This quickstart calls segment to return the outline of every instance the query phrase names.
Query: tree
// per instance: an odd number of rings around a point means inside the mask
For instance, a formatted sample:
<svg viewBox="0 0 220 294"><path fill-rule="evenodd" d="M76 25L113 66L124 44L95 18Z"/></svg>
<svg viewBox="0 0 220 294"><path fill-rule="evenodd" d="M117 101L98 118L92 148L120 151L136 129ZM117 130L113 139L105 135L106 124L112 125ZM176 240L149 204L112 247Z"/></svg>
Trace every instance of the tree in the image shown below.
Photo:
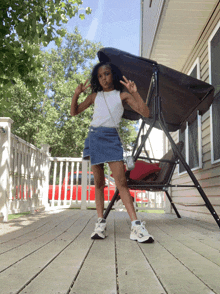
<svg viewBox="0 0 220 294"><path fill-rule="evenodd" d="M86 78L89 77L90 71L95 59L96 54L101 45L83 39L76 28L74 34L67 34L60 46L50 52L41 52L39 57L43 67L38 69L35 74L32 72L33 78L40 82L35 88L37 95L33 95L25 85L21 79L17 78L15 86L11 88L8 100L12 105L9 111L9 115L14 121L12 128L12 132L27 141L39 147L43 143L47 143L51 145L51 151L53 155L60 156L79 156L83 147L83 143L92 113L92 109L88 109L84 116L80 116L72 118L70 115L70 107L72 96L78 83L85 82ZM44 88L41 87L40 80L44 80ZM84 100L86 93L80 97L80 101Z"/></svg>
<svg viewBox="0 0 220 294"><path fill-rule="evenodd" d="M14 88L11 99L13 102L13 107L10 115L15 122L12 126L12 132L17 135L39 147L46 142L51 146L50 151L53 156L80 157L84 146L84 141L87 135L93 112L92 106L84 112L74 117L70 117L70 107L74 91L79 83L83 83L90 77L90 73L96 59L96 54L101 45L83 39L76 27L74 34L67 34L60 46L48 52L42 52L43 68L38 71L36 79L44 79L45 92L41 87L36 87L38 95L33 97L26 87L23 85L22 81L17 82ZM137 136L131 121L123 120L121 127L125 143L131 144ZM79 103L84 100L88 93L83 93L79 99Z"/></svg>
<svg viewBox="0 0 220 294"><path fill-rule="evenodd" d="M81 0L5 0L1 1L0 18L0 105L0 111L6 111L8 106L6 98L8 97L8 89L15 84L17 77L26 84L33 93L38 81L32 73L41 67L40 58L40 45L47 46L51 41L55 41L58 46L61 42L61 37L65 37L66 31L61 25L67 23L69 18L73 18L77 13L82 20L85 16L84 13L80 13L82 2ZM88 6L83 12L90 14L91 10Z"/></svg>
<svg viewBox="0 0 220 294"><path fill-rule="evenodd" d="M44 67L47 74L45 85L47 90L47 94L42 105L42 112L45 117L46 124L44 129L41 127L41 133L38 137L38 143L41 143L46 140L51 147L51 153L57 156L81 156L84 140L87 134L88 129L92 114L92 108L88 109L84 113L74 117L70 117L70 107L74 91L78 84L84 82L89 76L90 72L95 60L96 54L100 47L100 44L96 44L87 40L83 40L77 29L76 29L74 34L67 34L62 46L58 47L57 50L52 50L51 53L45 53L44 57L45 59ZM81 95L79 102L83 101L86 97L86 93ZM53 130L52 134L48 133L48 129Z"/></svg>

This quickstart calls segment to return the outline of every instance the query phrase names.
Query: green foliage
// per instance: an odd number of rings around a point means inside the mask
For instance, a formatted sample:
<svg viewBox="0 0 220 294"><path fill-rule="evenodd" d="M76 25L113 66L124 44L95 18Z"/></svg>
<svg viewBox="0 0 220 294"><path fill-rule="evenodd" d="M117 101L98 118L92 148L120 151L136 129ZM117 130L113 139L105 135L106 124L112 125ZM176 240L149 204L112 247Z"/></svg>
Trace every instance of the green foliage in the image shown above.
<svg viewBox="0 0 220 294"><path fill-rule="evenodd" d="M11 105L8 115L14 120L12 127L12 132L27 141L39 147L44 143L50 144L52 155L59 156L80 156L82 151L84 138L86 137L92 114L92 109L88 109L85 113L75 117L70 117L70 107L73 94L78 83L84 82L89 75L95 60L96 54L100 47L100 44L96 44L83 39L76 28L74 34L67 34L56 51L54 48L51 52L41 52L39 56L40 61L43 65L30 78L36 78L35 95L31 93L29 88L27 88L21 79L17 78L16 83L10 90L10 94L7 99ZM80 96L79 102L85 99L86 94ZM45 84L42 88L42 80Z"/></svg>
<svg viewBox="0 0 220 294"><path fill-rule="evenodd" d="M18 217L22 217L30 214L30 212L23 212L25 213L20 213L12 214L8 215L8 219L9 221L15 219L20 218Z"/></svg>
<svg viewBox="0 0 220 294"><path fill-rule="evenodd" d="M127 151L131 151L134 145L135 141L137 137L137 133L134 126L134 122L131 121L126 119L122 119L119 129L120 135L126 148L127 148Z"/></svg>
<svg viewBox="0 0 220 294"><path fill-rule="evenodd" d="M51 146L50 150L51 156L72 157L81 157L84 146L84 141L87 135L93 112L92 106L82 113L74 117L70 117L70 108L73 95L78 84L83 83L89 78L94 63L97 62L96 55L101 45L85 40L84 41L76 28L75 32L66 36L56 50L54 49L49 52L41 52L40 61L44 66L37 71L35 78L38 83L35 87L37 95L33 95L21 80L17 79L10 96L9 101L13 104L10 112L10 116L14 121L12 128L12 132L27 141L39 147L43 144L47 143ZM135 139L136 135L132 122L123 120L120 127L123 134L124 141L129 144ZM80 95L78 103L82 102L89 93L85 93ZM41 85L44 80L44 89Z"/></svg>
<svg viewBox="0 0 220 294"><path fill-rule="evenodd" d="M81 8L82 0L5 0L1 1L0 18L0 114L8 115L6 110L9 105L7 101L9 88L16 83L17 79L21 79L29 88L30 91L35 91L35 87L38 82L32 73L37 71L41 66L39 57L40 53L40 45L47 46L52 40L61 45L61 38L65 36L66 30L62 28L62 24L67 23L69 19L73 17L83 10L79 15L82 20L86 14L90 14L92 10L88 7L85 9Z"/></svg>
<svg viewBox="0 0 220 294"><path fill-rule="evenodd" d="M44 68L47 73L47 77L45 82L46 92L46 97L42 106L42 110L45 120L44 127L41 128L37 137L37 145L47 142L51 147L51 153L55 156L80 156L83 148L84 140L87 134L92 115L92 107L88 109L83 113L75 117L70 117L70 106L75 89L79 83L84 83L89 76L90 72L95 60L96 54L100 47L100 44L93 43L85 39L84 41L76 28L74 34L67 34L65 41L57 50L53 50L49 53L45 53ZM82 94L77 102L81 103L85 98L86 94Z"/></svg>
<svg viewBox="0 0 220 294"><path fill-rule="evenodd" d="M0 116L9 116L13 119L12 132L27 141L39 147L44 143L48 143L51 147L51 155L56 156L80 156L83 149L84 139L86 138L93 111L92 107L76 117L70 117L70 107L73 94L77 85L84 82L89 76L100 44L96 44L83 39L77 30L72 34L68 34L61 24L67 23L69 19L77 15L82 19L92 12L90 8L83 9L81 0L5 0L1 2L0 20ZM125 142L131 142L135 136L130 122L122 122L123 133ZM51 41L55 41L57 49L50 52L42 52L39 47L48 45ZM82 94L78 102L85 100L86 94Z"/></svg>

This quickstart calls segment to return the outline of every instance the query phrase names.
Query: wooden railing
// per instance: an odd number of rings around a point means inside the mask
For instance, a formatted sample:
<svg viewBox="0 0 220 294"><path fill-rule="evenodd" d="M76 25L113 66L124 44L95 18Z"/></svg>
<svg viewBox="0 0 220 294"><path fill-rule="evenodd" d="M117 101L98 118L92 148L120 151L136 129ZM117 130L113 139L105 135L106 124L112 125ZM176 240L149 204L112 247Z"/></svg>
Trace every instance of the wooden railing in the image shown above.
<svg viewBox="0 0 220 294"><path fill-rule="evenodd" d="M79 158L50 157L49 189L49 203L51 208L55 208L66 207L86 209L89 208L95 208L95 191L93 175L91 168L90 162ZM136 210L146 210L150 209L155 210L160 210L165 208L165 197L164 192L154 192L134 190L130 191L133 197ZM105 175L105 183L104 196L105 200L104 205L106 208L115 192L115 184L114 180L110 175L110 170L108 166ZM121 201L115 204L115 209L121 210L125 209Z"/></svg>
<svg viewBox="0 0 220 294"><path fill-rule="evenodd" d="M43 209L48 209L63 208L67 207L84 209L91 208L95 208L94 185L94 181L92 181L92 176L90 162L77 158L50 157L49 150L49 145L44 145L39 149L33 145L16 136L11 133L11 124L14 122L9 118L0 118L0 217L4 221L8 221L8 214L31 211L33 214L36 210ZM163 193L159 193L143 191L132 191L134 198L134 203L137 210L156 209L163 209L165 206L165 201ZM110 176L110 171L108 167L105 177L106 184L105 191L105 206L106 208L115 190L114 180ZM115 204L115 209L122 210L124 206Z"/></svg>
<svg viewBox="0 0 220 294"><path fill-rule="evenodd" d="M90 162L81 158L50 157L49 187L49 203L52 208L58 207L66 207L86 209L95 207L94 192L94 180ZM110 171L108 168L106 179L105 195L107 195L107 198L105 202L106 207L110 201L110 188L112 192L110 181Z"/></svg>
<svg viewBox="0 0 220 294"><path fill-rule="evenodd" d="M42 149L39 149L33 145L12 134L11 135L10 167L10 176L9 199L9 213L17 212L32 211L37 210L45 206L44 199L44 190L47 191L48 171L48 161L47 146L42 146Z"/></svg>
<svg viewBox="0 0 220 294"><path fill-rule="evenodd" d="M8 214L31 211L32 213L36 210L43 209L47 206L47 200L48 186L49 156L48 150L49 146L45 145L40 149L18 137L11 133L11 124L14 122L9 118L0 118L0 195L0 209L1 217L3 217L3 221L8 221Z"/></svg>

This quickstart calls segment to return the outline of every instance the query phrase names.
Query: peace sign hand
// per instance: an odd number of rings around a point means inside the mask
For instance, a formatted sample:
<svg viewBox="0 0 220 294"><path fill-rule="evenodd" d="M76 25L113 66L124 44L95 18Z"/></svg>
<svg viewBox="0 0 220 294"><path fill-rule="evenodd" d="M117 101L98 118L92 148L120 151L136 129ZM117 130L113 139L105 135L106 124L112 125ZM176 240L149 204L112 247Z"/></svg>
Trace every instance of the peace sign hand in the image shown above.
<svg viewBox="0 0 220 294"><path fill-rule="evenodd" d="M75 91L76 94L79 95L83 92L86 92L84 91L92 85L90 84L86 85L88 82L88 78L84 84L82 84L82 83L78 85Z"/></svg>
<svg viewBox="0 0 220 294"><path fill-rule="evenodd" d="M132 94L134 93L137 92L137 87L135 83L133 82L135 81L127 80L127 79L124 75L123 77L124 81L121 80L120 82L127 88L131 95Z"/></svg>

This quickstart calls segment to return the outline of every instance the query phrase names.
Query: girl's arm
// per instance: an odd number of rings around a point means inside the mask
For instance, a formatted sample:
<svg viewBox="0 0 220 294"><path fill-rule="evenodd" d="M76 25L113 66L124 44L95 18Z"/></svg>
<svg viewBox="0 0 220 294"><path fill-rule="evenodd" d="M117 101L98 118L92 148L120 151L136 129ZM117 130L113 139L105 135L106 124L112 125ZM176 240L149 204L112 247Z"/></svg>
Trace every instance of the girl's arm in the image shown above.
<svg viewBox="0 0 220 294"><path fill-rule="evenodd" d="M131 81L128 81L126 77L124 75L123 77L124 81L119 81L128 89L129 93L125 92L123 92L121 93L121 97L122 101L126 102L133 109L140 114L145 117L149 117L149 113L150 114L148 106L144 102L139 94L135 83Z"/></svg>
<svg viewBox="0 0 220 294"><path fill-rule="evenodd" d="M92 104L93 104L96 96L96 93L92 93L92 94L87 96L87 97L83 102L78 105L77 102L78 99L81 93L85 91L89 86L90 88L90 84L86 86L88 80L84 83L86 84L82 84L78 85L75 91L74 95L72 99L71 108L70 112L71 116L74 116L82 112L86 109Z"/></svg>

